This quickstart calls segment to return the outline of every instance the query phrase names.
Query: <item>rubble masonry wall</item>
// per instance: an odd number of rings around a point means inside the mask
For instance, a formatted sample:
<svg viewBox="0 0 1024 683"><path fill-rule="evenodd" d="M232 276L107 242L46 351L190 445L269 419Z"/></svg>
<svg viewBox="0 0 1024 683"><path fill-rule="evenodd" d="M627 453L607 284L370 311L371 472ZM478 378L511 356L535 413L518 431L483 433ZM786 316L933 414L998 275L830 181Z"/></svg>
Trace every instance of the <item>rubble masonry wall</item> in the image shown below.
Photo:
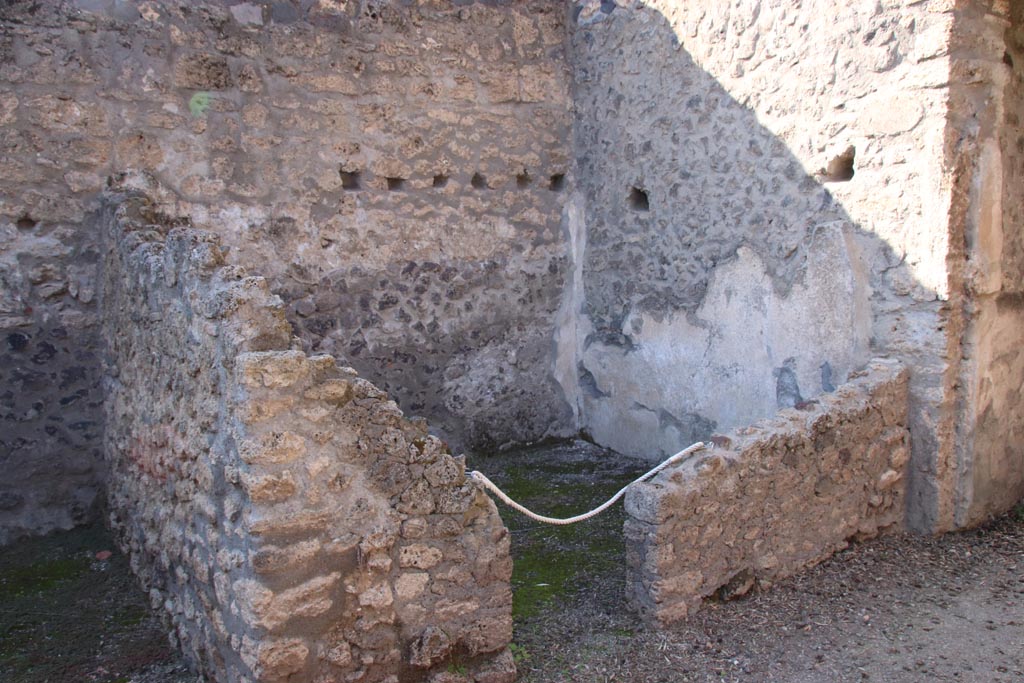
<svg viewBox="0 0 1024 683"><path fill-rule="evenodd" d="M815 563L845 547L848 539L872 537L883 529L902 523L910 442L907 420L908 373L895 361L873 361L846 384L802 407L785 409L776 416L733 431L717 440L720 445L645 483L632 486L626 496L627 593L632 604L648 618L663 624L679 620L699 609L703 599L716 595L727 598L746 593L755 583L765 585Z"/></svg>
<svg viewBox="0 0 1024 683"><path fill-rule="evenodd" d="M0 9L0 286L0 385L0 543L91 519L103 477L100 450L102 423L95 275L99 251L96 233L87 221L109 174L147 171L167 190L154 198L172 215L189 215L196 226L219 234L235 262L259 267L310 351L332 353L383 387L411 414L431 415L432 423L455 447L489 446L574 431L573 412L553 376L553 340L568 260L561 222L570 158L568 75L563 50L565 6L557 0L533 0L503 7L483 2L282 2L68 0L64 2L5 2Z"/></svg>
<svg viewBox="0 0 1024 683"><path fill-rule="evenodd" d="M572 28L579 223L586 226L582 263L579 394L585 428L600 442L626 452L665 455L714 432L731 430L832 390L873 355L892 355L910 368L913 445L908 521L922 530L943 522L938 506L956 495L943 486L954 466L937 457L940 441L951 445L953 400L947 381L959 366L947 358L947 312L951 182L944 174L951 31L956 17L949 2L829 4L655 0L612 9L611 3L586 2Z"/></svg>
<svg viewBox="0 0 1024 683"><path fill-rule="evenodd" d="M106 340L106 448L110 471L108 490L111 523L154 605L166 611L181 649L207 678L224 682L424 681L456 660L479 683L511 682L515 669L505 645L512 639L509 538L490 499L466 479L463 460L451 456L423 422L409 421L385 393L327 355L312 356L290 346L292 337L281 300L270 292L266 281L227 261L220 238L154 213L152 202L140 194L112 195L96 220L105 235L101 304Z"/></svg>

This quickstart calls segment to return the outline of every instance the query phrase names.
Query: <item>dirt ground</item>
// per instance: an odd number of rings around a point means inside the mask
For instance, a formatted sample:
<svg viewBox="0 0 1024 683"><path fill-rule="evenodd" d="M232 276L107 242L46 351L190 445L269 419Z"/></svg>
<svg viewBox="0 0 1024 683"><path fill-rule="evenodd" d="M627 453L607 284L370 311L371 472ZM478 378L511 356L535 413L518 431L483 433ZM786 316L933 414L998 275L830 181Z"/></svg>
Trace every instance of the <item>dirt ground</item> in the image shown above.
<svg viewBox="0 0 1024 683"><path fill-rule="evenodd" d="M825 683L853 681L913 682L917 681L1024 682L1024 501L1010 514L979 529L934 538L898 533L855 545L802 574L730 603L711 603L685 623L663 630L647 628L624 605L620 505L608 516L578 525L569 543L502 508L502 514L513 533L515 558L546 556L580 568L545 604L524 614L517 599L515 646L522 683L587 682L744 682ZM579 444L524 451L478 467L494 466L502 472L494 481L512 487L527 506L565 516L588 509L650 465L617 459L617 468L593 464L601 461L593 446ZM614 555L616 562L602 561L595 572L589 547ZM518 595L530 579L518 566L513 581ZM535 482L534 491L517 483L525 478ZM565 504L565 494L574 493L575 503Z"/></svg>
<svg viewBox="0 0 1024 683"><path fill-rule="evenodd" d="M149 608L149 602L131 574L126 557L117 552L108 533L99 525L21 542L4 548L0 556L0 682L15 683L194 683L179 656L170 649L161 622Z"/></svg>
<svg viewBox="0 0 1024 683"><path fill-rule="evenodd" d="M1024 682L1024 504L1005 517L976 530L932 538L897 533L855 545L807 572L730 603L711 603L685 623L666 630L648 629L624 605L620 505L594 520L570 528L541 527L503 508L501 512L513 535L516 630L514 646L522 683L586 682L769 682L914 681ZM161 625L105 531L95 526L16 544L0 553L0 681L7 683L195 683L182 661L168 646ZM515 497L540 512L566 516L592 507L648 467L643 463L601 457L603 452L579 441L471 460L470 467L481 469Z"/></svg>

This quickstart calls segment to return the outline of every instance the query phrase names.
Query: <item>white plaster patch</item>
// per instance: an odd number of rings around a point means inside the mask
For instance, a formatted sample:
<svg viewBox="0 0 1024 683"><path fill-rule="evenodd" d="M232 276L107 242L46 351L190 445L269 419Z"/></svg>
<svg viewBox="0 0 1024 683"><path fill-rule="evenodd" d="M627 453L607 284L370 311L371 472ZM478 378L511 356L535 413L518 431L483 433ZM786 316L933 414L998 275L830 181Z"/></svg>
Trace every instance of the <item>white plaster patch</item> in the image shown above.
<svg viewBox="0 0 1024 683"><path fill-rule="evenodd" d="M867 360L870 329L869 292L860 260L840 225L820 226L808 248L807 270L802 282L797 282L786 297L776 291L762 259L753 250L741 246L735 258L714 270L704 302L692 317L680 312L658 317L647 312L629 316L622 327L634 345L629 350L595 342L584 352L583 361L603 396L585 396L589 428L598 442L628 453L653 457L676 451L694 436L683 433L675 423L702 418L713 420L719 432L773 415L778 408L779 369L786 366L794 374L802 400L811 398L826 389L822 368L827 362L832 385L845 381L847 374Z"/></svg>

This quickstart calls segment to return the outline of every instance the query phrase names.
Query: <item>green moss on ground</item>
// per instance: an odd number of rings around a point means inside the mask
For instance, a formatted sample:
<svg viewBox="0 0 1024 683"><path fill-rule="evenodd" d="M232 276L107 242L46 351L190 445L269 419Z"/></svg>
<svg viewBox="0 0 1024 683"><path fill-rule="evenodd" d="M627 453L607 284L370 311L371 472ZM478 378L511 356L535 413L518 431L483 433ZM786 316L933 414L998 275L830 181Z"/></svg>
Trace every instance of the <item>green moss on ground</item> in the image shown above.
<svg viewBox="0 0 1024 683"><path fill-rule="evenodd" d="M54 534L13 544L0 555L0 680L9 683L37 683L61 681L88 681L92 683L115 683L132 680L132 674L156 663L176 661L176 656L170 651L163 627L149 609L146 597L130 573L127 558L117 552L109 535L101 526ZM97 552L112 551L109 559L97 560Z"/></svg>
<svg viewBox="0 0 1024 683"><path fill-rule="evenodd" d="M42 595L66 582L78 579L89 570L89 562L86 557L80 556L39 561L23 567L14 567L0 576L0 600L8 600L35 595Z"/></svg>
<svg viewBox="0 0 1024 683"><path fill-rule="evenodd" d="M537 523L499 503L499 510L513 537L513 615L518 623L540 616L546 610L556 609L596 576L621 568L624 554L622 530L624 515L620 502L599 516L574 525L556 526ZM563 518L583 513L599 505L645 470L645 465L582 442L571 441L545 444L479 460L475 463L511 497L539 514Z"/></svg>

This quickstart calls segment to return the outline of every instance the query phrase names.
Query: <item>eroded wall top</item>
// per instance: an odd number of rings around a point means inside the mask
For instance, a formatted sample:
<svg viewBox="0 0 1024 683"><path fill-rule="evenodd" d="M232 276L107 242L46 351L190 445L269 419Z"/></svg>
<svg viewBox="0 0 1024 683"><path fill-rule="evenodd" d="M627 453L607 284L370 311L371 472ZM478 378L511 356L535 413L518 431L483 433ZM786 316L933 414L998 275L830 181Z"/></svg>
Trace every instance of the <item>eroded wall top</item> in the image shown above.
<svg viewBox="0 0 1024 683"><path fill-rule="evenodd" d="M111 473L108 496L111 524L156 607L167 611L176 641L204 678L223 682L306 683L344 679L369 683L428 680L458 662L480 683L511 683L515 668L506 646L512 637L509 538L492 501L465 476L463 462L448 453L422 422L408 421L387 394L326 354L313 356L289 347L292 337L281 299L271 293L265 280L229 263L218 237L158 215L141 195L112 195L100 222L105 235L101 300L106 336L105 450Z"/></svg>

